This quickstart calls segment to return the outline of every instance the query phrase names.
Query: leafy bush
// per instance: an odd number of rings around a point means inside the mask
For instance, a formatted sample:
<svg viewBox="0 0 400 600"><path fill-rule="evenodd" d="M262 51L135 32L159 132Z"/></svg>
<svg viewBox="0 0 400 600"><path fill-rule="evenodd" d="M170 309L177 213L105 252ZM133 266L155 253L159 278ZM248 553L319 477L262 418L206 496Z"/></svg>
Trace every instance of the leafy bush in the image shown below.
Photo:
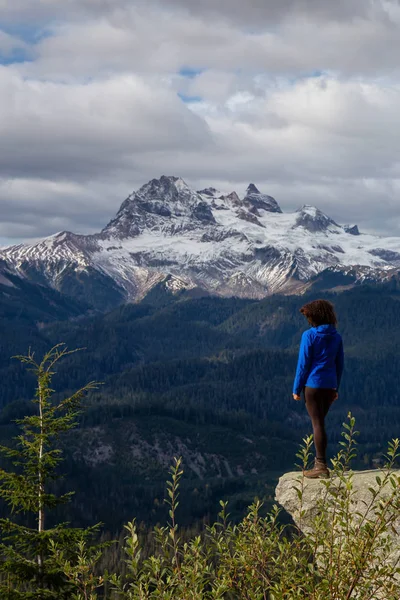
<svg viewBox="0 0 400 600"><path fill-rule="evenodd" d="M279 521L279 510L277 506L266 516L260 515L261 505L257 500L250 506L246 517L237 525L229 523L226 503L221 502L219 521L207 529L202 537L198 536L189 542L181 543L175 517L178 502L179 480L182 474L180 458L171 470L171 480L168 484L168 502L170 506L170 521L167 526L155 529L159 552L142 562L135 522L128 523L125 550L129 569L126 577L112 576L114 596L125 600L163 598L186 600L190 599L313 600L371 600L377 598L396 600L400 597L400 547L394 535L389 535L400 515L400 477L392 471L399 454L399 439L394 440L389 445L384 475L377 478L377 488L370 488L370 501L362 512L354 512L352 501L354 496L353 473L348 469L355 454L355 419L349 414L349 423L344 424L342 447L333 461L333 478L319 481L325 489L322 499L317 503L318 513L312 527L304 527L301 521L305 479L303 475L298 490L300 522L298 527L284 526ZM298 455L306 469L309 458L312 438L308 437Z"/></svg>

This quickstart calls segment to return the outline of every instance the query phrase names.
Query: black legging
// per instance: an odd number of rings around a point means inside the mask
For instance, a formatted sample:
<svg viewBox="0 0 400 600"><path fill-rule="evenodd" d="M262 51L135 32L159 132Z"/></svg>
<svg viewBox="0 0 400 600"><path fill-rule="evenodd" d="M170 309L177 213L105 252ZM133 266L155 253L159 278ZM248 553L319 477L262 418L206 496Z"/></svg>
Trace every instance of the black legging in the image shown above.
<svg viewBox="0 0 400 600"><path fill-rule="evenodd" d="M333 402L336 395L336 390L329 389L305 387L305 393L306 407L312 422L314 437L314 441L316 453L316 458L321 460L326 461L327 438L325 427L325 418Z"/></svg>

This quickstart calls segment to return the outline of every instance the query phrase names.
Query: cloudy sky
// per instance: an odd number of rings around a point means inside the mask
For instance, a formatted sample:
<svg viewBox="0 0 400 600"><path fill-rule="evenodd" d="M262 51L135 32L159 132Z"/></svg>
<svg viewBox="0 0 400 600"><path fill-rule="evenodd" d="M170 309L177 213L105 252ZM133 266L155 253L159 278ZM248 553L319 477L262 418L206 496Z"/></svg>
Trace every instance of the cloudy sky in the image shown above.
<svg viewBox="0 0 400 600"><path fill-rule="evenodd" d="M340 222L358 222L362 229L400 237L400 0L0 0L0 245L41 237L64 229L85 233L100 230L115 213L126 196L149 180L162 174L179 175L197 189L210 184L229 193L233 188L242 194L250 180L277 199L285 211L294 210L304 203L316 205Z"/></svg>

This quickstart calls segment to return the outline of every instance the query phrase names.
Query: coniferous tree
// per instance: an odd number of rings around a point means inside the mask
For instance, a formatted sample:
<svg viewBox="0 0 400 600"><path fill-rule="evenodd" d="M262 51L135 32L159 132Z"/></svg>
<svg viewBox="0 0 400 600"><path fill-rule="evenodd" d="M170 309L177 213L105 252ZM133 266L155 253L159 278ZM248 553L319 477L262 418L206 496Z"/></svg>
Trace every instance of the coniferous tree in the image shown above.
<svg viewBox="0 0 400 600"><path fill-rule="evenodd" d="M57 469L63 457L58 443L61 435L75 426L82 399L86 392L98 386L92 381L65 399L56 399L51 384L56 364L62 359L76 351L69 351L62 343L52 348L39 363L31 351L25 356L16 357L29 367L35 374L37 382L33 413L16 421L20 431L14 448L0 447L0 451L10 465L9 470L0 469L0 496L11 510L11 517L0 519L0 597L5 600L21 598L38 599L71 598L71 584L55 558L55 548L71 561L78 556L81 544L93 534L97 528L81 529L69 527L68 523L59 523L50 527L46 525L48 513L57 507L69 501L71 493L60 495L54 494L54 483L60 476Z"/></svg>

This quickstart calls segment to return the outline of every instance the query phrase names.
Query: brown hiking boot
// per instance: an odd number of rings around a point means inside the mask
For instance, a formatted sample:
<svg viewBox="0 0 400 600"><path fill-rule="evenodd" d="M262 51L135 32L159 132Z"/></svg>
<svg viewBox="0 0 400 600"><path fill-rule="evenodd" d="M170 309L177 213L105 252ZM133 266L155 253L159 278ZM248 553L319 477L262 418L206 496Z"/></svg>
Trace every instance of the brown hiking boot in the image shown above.
<svg viewBox="0 0 400 600"><path fill-rule="evenodd" d="M314 466L311 470L305 471L303 472L305 477L313 479L324 478L329 478L330 474L329 470L327 466L326 462L320 459L316 458Z"/></svg>

